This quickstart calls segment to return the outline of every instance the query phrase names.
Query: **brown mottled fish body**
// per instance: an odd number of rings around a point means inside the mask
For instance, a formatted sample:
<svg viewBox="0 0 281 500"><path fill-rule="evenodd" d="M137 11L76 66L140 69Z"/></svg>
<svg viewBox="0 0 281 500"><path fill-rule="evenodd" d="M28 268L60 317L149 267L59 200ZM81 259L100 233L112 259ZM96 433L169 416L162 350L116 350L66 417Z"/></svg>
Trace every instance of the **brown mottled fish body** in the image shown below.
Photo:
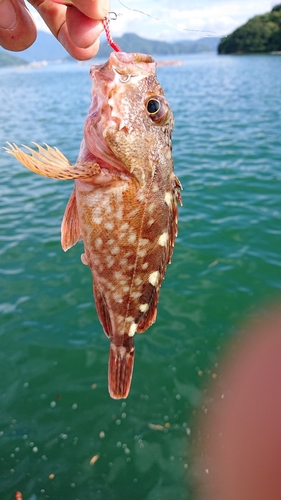
<svg viewBox="0 0 281 500"><path fill-rule="evenodd" d="M93 85L92 101L85 124L84 135L76 165L72 166L60 152L47 146L47 150L40 147L38 153L31 150L32 156L28 155L15 146L11 146L10 152L31 170L55 178L75 178L75 187L67 206L62 224L62 246L65 251L83 238L85 252L82 256L82 262L90 267L93 276L95 301L99 318L106 334L110 339L109 374L109 393L114 398L126 398L129 392L134 360L134 334L143 332L155 321L160 286L171 258L177 229L177 205L180 200L180 184L174 173L171 151L171 136L173 125L173 115L155 75L155 64L151 56L140 54L112 53L107 64L100 66L94 66L91 70Z"/></svg>

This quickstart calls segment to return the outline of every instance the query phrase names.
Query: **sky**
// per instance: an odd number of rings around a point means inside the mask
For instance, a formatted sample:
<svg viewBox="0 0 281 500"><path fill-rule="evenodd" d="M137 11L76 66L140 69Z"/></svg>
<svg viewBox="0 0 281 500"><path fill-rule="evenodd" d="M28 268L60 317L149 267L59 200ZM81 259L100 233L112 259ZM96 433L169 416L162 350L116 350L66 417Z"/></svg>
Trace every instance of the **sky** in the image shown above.
<svg viewBox="0 0 281 500"><path fill-rule="evenodd" d="M133 32L145 38L172 41L186 39L196 39L207 36L221 37L225 36L254 16L268 12L281 1L267 0L174 0L120 0L111 0L111 11L117 13L117 19L111 22L111 30L113 38L118 37L127 32ZM48 31L37 12L28 4L37 25L38 29Z"/></svg>

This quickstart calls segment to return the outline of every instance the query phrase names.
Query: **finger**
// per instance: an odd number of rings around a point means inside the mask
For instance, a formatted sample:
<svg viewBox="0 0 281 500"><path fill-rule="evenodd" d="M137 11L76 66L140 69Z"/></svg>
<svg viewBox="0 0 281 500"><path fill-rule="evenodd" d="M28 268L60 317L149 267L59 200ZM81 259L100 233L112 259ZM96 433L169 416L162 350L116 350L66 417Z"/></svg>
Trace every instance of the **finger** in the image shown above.
<svg viewBox="0 0 281 500"><path fill-rule="evenodd" d="M67 25L68 24L64 23L61 28L58 34L58 39L70 55L74 58L80 60L86 60L90 59L96 55L99 49L100 42L99 38L87 48L82 48L78 47L74 44L70 38L68 31Z"/></svg>
<svg viewBox="0 0 281 500"><path fill-rule="evenodd" d="M92 44L90 47L86 48L77 47L73 41L72 41L68 31L68 27L66 21L66 15L67 7L55 3L50 0L29 0L39 13L53 34L64 47L71 56L79 60L86 60L91 58L97 53L99 46L99 39L95 43L95 39L92 40ZM74 7L70 7L71 10Z"/></svg>
<svg viewBox="0 0 281 500"><path fill-rule="evenodd" d="M82 0L72 0L74 6L86 16L92 19L97 20L101 20L105 17L107 17L110 9L110 0L92 0L88 1Z"/></svg>
<svg viewBox="0 0 281 500"><path fill-rule="evenodd" d="M36 40L36 27L28 10L25 6L22 0L17 1L15 0L0 0L0 45L7 50L16 51L20 51L29 47Z"/></svg>
<svg viewBox="0 0 281 500"><path fill-rule="evenodd" d="M91 19L82 13L75 7L67 8L66 16L66 20L68 32L71 40L77 47L83 48L87 48L94 44L98 38L103 29L102 21Z"/></svg>

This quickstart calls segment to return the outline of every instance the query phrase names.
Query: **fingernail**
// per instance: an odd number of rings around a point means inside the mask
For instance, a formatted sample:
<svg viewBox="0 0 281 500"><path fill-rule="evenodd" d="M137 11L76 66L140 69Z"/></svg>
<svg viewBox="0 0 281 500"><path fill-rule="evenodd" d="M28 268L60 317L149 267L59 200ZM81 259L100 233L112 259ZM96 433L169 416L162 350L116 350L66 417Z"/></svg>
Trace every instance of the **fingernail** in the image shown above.
<svg viewBox="0 0 281 500"><path fill-rule="evenodd" d="M17 18L15 10L13 4L8 0L4 0L1 2L0 0L0 26L5 29L12 29L16 26L17 22Z"/></svg>
<svg viewBox="0 0 281 500"><path fill-rule="evenodd" d="M72 0L52 0L54 4L55 3L60 4L67 6L72 6L74 5Z"/></svg>

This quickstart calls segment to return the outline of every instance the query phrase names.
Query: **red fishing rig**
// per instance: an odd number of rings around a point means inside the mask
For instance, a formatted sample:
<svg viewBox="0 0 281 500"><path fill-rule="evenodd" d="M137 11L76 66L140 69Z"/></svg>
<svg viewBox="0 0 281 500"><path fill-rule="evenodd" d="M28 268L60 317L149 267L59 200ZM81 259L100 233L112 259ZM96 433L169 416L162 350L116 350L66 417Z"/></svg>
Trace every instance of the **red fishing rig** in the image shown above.
<svg viewBox="0 0 281 500"><path fill-rule="evenodd" d="M107 40L108 43L114 51L118 52L122 52L122 50L113 40L111 36L109 22L110 24L110 19L111 18L107 17L102 20L102 21L104 28L105 33Z"/></svg>

